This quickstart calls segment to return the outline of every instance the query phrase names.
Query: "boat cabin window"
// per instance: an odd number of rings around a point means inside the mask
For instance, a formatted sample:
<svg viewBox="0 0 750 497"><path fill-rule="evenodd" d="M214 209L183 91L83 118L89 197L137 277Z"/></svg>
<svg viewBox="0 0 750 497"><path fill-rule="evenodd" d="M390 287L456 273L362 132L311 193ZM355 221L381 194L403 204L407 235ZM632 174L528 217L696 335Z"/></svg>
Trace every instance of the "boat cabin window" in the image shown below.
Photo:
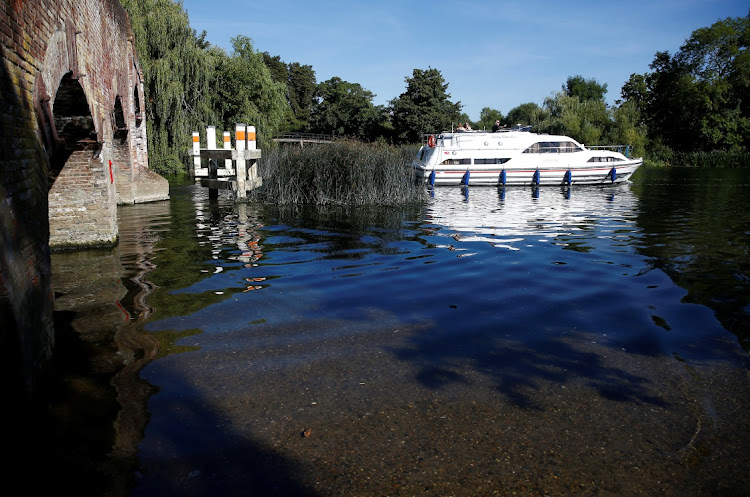
<svg viewBox="0 0 750 497"><path fill-rule="evenodd" d="M447 159L442 162L442 164L449 165L466 165L471 164L471 159L469 158L464 158L462 159Z"/></svg>
<svg viewBox="0 0 750 497"><path fill-rule="evenodd" d="M474 160L474 164L503 164L509 161L511 159L507 158L495 158L483 159L479 158L481 159L476 159Z"/></svg>
<svg viewBox="0 0 750 497"><path fill-rule="evenodd" d="M614 162L623 161L624 159L616 157L593 157L588 160L588 162Z"/></svg>
<svg viewBox="0 0 750 497"><path fill-rule="evenodd" d="M523 153L569 153L582 151L582 148L573 142L567 141L560 142L539 142L535 143L526 149Z"/></svg>

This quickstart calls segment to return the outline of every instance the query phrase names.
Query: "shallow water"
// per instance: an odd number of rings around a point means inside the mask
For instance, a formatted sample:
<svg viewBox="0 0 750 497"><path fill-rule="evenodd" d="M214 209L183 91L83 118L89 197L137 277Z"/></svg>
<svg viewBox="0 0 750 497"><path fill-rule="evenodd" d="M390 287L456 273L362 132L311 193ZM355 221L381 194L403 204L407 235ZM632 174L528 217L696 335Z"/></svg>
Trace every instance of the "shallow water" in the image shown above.
<svg viewBox="0 0 750 497"><path fill-rule="evenodd" d="M116 495L513 495L632 495L729 494L747 488L749 455L747 331L750 327L750 170L641 169L628 185L563 189L436 188L427 206L402 209L279 209L261 205L236 205L227 197L210 200L207 191L189 184L173 185L170 202L119 208L121 244L113 253L54 254L58 310L76 314L71 328L99 345L112 341L91 363L103 373L112 372L111 391L119 416L100 420L103 434L112 423L110 462L117 457L119 478L100 484Z"/></svg>

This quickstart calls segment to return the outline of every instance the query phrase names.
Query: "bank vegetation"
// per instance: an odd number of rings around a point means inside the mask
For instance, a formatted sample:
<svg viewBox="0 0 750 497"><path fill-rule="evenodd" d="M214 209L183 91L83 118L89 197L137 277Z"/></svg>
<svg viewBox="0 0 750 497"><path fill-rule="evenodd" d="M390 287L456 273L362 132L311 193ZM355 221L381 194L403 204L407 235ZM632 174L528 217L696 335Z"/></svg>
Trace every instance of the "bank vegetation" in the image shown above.
<svg viewBox="0 0 750 497"><path fill-rule="evenodd" d="M475 122L462 112L462 104L451 99L446 81L436 68L416 69L404 78L405 90L386 105L373 105L374 94L359 84L336 77L317 83L314 68L299 62L286 62L267 52L258 52L247 33L234 36L230 52L207 42L205 32L198 34L192 29L182 3L171 0L121 0L131 16L147 99L149 154L152 169L163 174L185 173L190 162L188 151L192 132L213 123L220 130L231 130L238 121L257 126L259 145L267 156L274 146L272 139L278 133L294 131L330 134L396 146L417 143L424 134L450 129L458 122L469 122L474 129L490 129L497 119L506 125L531 124L534 131L568 135L587 145L630 145L634 156L643 156L649 164L704 166L748 166L750 135L750 16L725 19L694 31L675 54L657 51L647 73L630 75L614 105L606 104L607 85L574 74L542 103L524 102L505 113L488 105ZM307 154L312 152L277 151L268 157L279 162L296 153ZM346 154L330 156L339 169ZM373 161L381 161L384 151L375 147ZM284 198L295 198L298 194L278 192ZM324 156L299 160L325 161Z"/></svg>

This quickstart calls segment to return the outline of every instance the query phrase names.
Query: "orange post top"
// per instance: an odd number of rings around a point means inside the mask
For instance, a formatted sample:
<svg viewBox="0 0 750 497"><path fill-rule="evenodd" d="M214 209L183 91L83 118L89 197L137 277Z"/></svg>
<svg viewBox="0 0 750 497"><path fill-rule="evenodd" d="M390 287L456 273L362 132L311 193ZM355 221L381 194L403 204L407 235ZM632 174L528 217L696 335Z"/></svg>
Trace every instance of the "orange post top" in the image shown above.
<svg viewBox="0 0 750 497"><path fill-rule="evenodd" d="M256 133L254 132L248 132L247 140L250 141L255 141L256 139Z"/></svg>
<svg viewBox="0 0 750 497"><path fill-rule="evenodd" d="M199 142L200 140L200 138L198 134L194 134L192 138L192 141L195 142Z"/></svg>
<svg viewBox="0 0 750 497"><path fill-rule="evenodd" d="M244 140L245 140L245 131L237 131L236 134L236 139L241 141Z"/></svg>
<svg viewBox="0 0 750 497"><path fill-rule="evenodd" d="M226 142L230 142L230 136L229 134L225 134L223 137L223 141Z"/></svg>

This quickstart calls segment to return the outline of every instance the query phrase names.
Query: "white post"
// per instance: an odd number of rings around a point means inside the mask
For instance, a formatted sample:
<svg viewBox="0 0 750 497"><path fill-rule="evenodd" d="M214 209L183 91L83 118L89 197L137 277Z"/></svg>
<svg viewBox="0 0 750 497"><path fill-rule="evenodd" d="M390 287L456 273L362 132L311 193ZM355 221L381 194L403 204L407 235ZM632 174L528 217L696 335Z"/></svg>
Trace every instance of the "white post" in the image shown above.
<svg viewBox="0 0 750 497"><path fill-rule="evenodd" d="M246 138L246 125L237 123L235 130L235 139L237 158L235 170L237 182L237 197L243 199L246 197L246 179L247 175L245 159L244 155Z"/></svg>
<svg viewBox="0 0 750 497"><path fill-rule="evenodd" d="M207 136L207 149L216 149L216 126L207 126L206 130Z"/></svg>
<svg viewBox="0 0 750 497"><path fill-rule="evenodd" d="M231 134L227 131L223 131L223 142L225 150L231 149ZM231 158L229 159L225 159L225 167L231 176L232 172L232 162Z"/></svg>
<svg viewBox="0 0 750 497"><path fill-rule="evenodd" d="M250 159L250 163L247 168L247 173L250 189L254 189L258 187L257 159ZM247 140L248 150L257 150L256 131L255 126L248 126Z"/></svg>
<svg viewBox="0 0 750 497"><path fill-rule="evenodd" d="M192 135L193 147L192 151L193 157L193 167L191 171L191 176L195 178L197 170L199 170L201 166L200 149L200 139L199 132L193 132Z"/></svg>
<svg viewBox="0 0 750 497"><path fill-rule="evenodd" d="M256 150L256 130L255 126L247 126L247 150Z"/></svg>

